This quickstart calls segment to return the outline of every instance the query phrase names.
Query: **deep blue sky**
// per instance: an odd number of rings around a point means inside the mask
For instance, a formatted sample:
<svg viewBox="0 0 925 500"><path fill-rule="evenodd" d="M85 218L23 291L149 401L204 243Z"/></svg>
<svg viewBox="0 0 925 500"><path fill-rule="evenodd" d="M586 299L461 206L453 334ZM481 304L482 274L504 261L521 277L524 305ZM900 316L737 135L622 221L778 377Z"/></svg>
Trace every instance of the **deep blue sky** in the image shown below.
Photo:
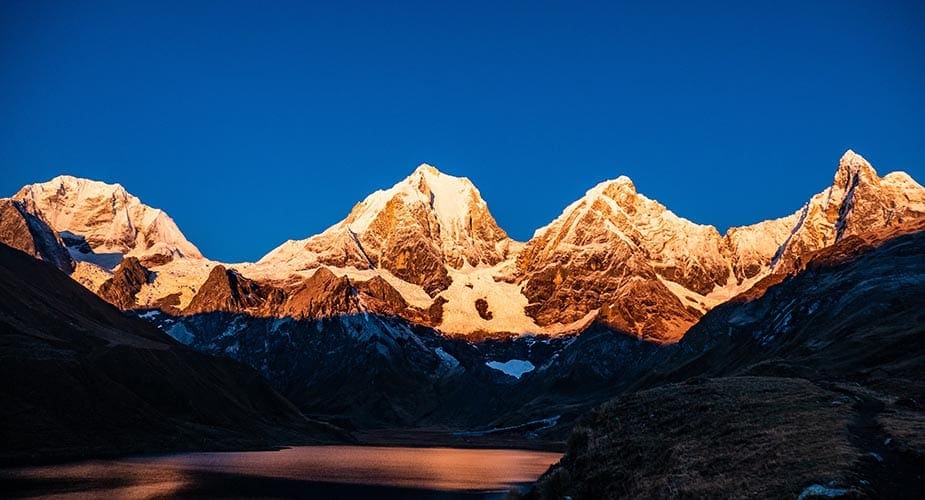
<svg viewBox="0 0 925 500"><path fill-rule="evenodd" d="M686 218L724 228L788 214L830 183L839 155L849 147L864 155L882 172L901 169L925 181L925 2L786 1L688 5L701 2L643 2L647 6L563 3L393 2L139 2L3 0L0 6L0 194L11 194L22 185L64 173L121 183L149 204L165 209L208 257L230 261L254 260L286 239L306 237L338 221L369 192L394 184L423 161L474 180L499 222L513 237L524 240L597 182L626 173L641 190Z"/></svg>

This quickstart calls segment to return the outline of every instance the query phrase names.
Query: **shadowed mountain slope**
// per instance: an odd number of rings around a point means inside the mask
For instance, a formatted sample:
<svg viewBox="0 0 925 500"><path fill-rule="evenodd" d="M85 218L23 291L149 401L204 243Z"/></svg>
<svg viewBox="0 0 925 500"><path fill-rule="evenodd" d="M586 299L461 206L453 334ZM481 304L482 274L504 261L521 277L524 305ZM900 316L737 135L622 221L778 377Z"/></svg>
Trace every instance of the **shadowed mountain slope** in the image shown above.
<svg viewBox="0 0 925 500"><path fill-rule="evenodd" d="M925 406L925 252L925 231L881 241L854 237L814 254L801 272L765 289L760 297L742 297L710 311L679 344L662 351L652 370L635 381L625 393L583 418L572 432L566 456L545 475L529 498L617 498L681 496L710 497L794 497L828 491L858 497L914 497L925 472Z"/></svg>
<svg viewBox="0 0 925 500"><path fill-rule="evenodd" d="M244 448L294 442L329 442L346 439L337 429L305 418L294 406L278 394L254 370L233 361L198 353L181 345L146 322L124 315L52 266L4 245L0 245L0 408L0 460L22 460L181 449Z"/></svg>

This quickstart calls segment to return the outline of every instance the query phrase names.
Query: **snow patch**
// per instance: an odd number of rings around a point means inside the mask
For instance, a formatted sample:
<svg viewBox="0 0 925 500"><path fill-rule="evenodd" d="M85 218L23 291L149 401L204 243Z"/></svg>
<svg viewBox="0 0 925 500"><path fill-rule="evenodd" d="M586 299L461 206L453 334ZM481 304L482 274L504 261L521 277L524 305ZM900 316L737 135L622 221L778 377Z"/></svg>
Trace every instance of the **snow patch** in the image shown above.
<svg viewBox="0 0 925 500"><path fill-rule="evenodd" d="M292 322L292 319L288 317L284 318L279 318L274 320L271 325L270 330L271 333L277 333L282 326Z"/></svg>
<svg viewBox="0 0 925 500"><path fill-rule="evenodd" d="M802 500L813 497L819 497L819 496L832 498L846 495L849 491L846 489L826 487L818 484L814 484L804 489L798 497L798 500Z"/></svg>
<svg viewBox="0 0 925 500"><path fill-rule="evenodd" d="M524 424L501 427L480 431L455 432L454 435L457 436L473 437L506 432L517 431L525 431L530 435L535 436L536 432L554 427L558 422L562 415L556 415L551 417L524 423Z"/></svg>
<svg viewBox="0 0 925 500"><path fill-rule="evenodd" d="M183 323L176 323L166 330L166 333L178 341L186 345L191 344L195 340L195 336L187 329Z"/></svg>
<svg viewBox="0 0 925 500"><path fill-rule="evenodd" d="M596 315L596 309L577 321L567 324L556 323L542 327L536 324L533 319L526 315L525 308L529 302L522 292L522 285L515 284L495 279L503 274L512 263L506 260L491 268L474 268L466 266L461 270L447 269L453 281L446 291L441 292L439 296L447 300L443 307L443 317L438 329L444 332L455 334L469 334L481 332L507 332L520 334L531 333L540 333L552 335L570 333L584 329ZM486 300L493 319L487 320L478 315L474 302L479 299Z"/></svg>
<svg viewBox="0 0 925 500"><path fill-rule="evenodd" d="M512 359L504 362L490 361L485 363L488 367L502 372L514 378L519 379L526 373L533 371L536 367L529 361L516 359Z"/></svg>
<svg viewBox="0 0 925 500"><path fill-rule="evenodd" d="M456 358L442 349L443 348L438 347L434 352L440 358L443 365L450 369L457 368L460 364L457 358Z"/></svg>

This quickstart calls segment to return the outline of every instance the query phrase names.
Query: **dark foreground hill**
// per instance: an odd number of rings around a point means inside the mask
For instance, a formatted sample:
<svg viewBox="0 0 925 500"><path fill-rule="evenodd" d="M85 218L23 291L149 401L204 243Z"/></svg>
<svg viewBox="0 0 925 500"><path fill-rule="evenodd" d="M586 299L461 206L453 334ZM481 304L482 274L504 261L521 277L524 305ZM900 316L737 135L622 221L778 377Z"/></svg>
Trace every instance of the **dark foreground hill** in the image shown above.
<svg viewBox="0 0 925 500"><path fill-rule="evenodd" d="M658 364L658 369L640 379L622 395L591 412L574 428L565 457L539 481L530 498L768 497L806 498L816 496L921 498L925 476L925 244L925 231L874 244L854 239L815 256L803 272L766 289L761 296L730 302L711 311Z"/></svg>
<svg viewBox="0 0 925 500"><path fill-rule="evenodd" d="M305 418L292 404L273 390L253 369L231 360L209 356L186 348L148 323L125 315L81 286L53 266L0 243L0 459L7 462L180 449L239 449L287 444L344 441L347 437L334 427Z"/></svg>

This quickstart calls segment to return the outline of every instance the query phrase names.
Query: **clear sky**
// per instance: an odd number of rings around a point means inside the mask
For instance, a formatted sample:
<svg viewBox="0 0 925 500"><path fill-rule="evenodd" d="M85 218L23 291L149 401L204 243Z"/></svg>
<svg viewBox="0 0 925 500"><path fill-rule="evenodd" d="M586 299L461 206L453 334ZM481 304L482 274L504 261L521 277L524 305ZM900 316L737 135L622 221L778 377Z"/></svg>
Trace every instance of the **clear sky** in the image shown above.
<svg viewBox="0 0 925 500"><path fill-rule="evenodd" d="M372 190L392 186L423 161L474 180L498 221L514 237L524 241L597 182L626 174L640 191L693 221L725 228L791 213L830 183L839 157L849 147L864 155L881 171L904 170L925 181L925 1L637 2L644 5L574 2L248 2L218 1L142 2L3 0L0 13L0 195L12 194L22 185L64 173L120 183L148 204L165 209L208 257L228 261L254 260L285 240L313 235L341 219Z"/></svg>

